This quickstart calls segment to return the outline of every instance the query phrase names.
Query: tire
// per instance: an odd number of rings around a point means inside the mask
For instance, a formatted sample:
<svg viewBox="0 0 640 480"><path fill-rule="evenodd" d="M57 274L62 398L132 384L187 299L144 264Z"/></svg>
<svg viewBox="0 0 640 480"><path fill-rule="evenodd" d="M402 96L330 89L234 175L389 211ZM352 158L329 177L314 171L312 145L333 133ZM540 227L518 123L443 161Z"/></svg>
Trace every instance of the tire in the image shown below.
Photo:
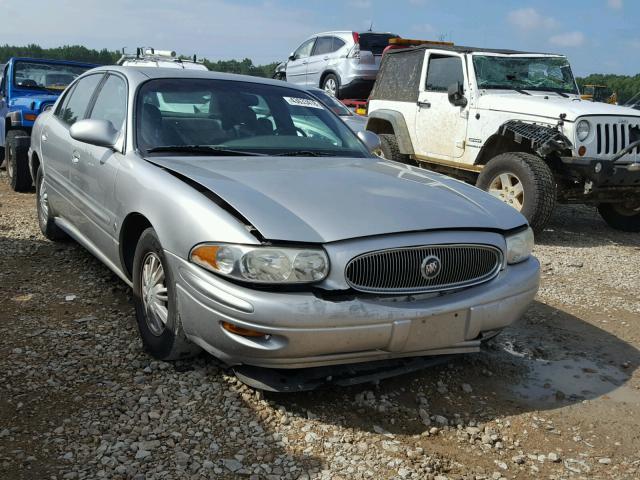
<svg viewBox="0 0 640 480"><path fill-rule="evenodd" d="M278 72L274 74L272 78L276 80L286 81L286 74L282 72Z"/></svg>
<svg viewBox="0 0 640 480"><path fill-rule="evenodd" d="M5 149L4 147L0 147L0 169L6 168L5 167Z"/></svg>
<svg viewBox="0 0 640 480"><path fill-rule="evenodd" d="M412 163L408 155L400 153L399 147L398 145L396 136L393 134L379 134L380 139L383 158L403 163Z"/></svg>
<svg viewBox="0 0 640 480"><path fill-rule="evenodd" d="M39 166L36 176L36 202L38 221L41 232L46 238L52 241L59 241L68 240L69 238L67 234L55 224L50 204L49 205L46 189L46 185L43 183L45 178L42 166Z"/></svg>
<svg viewBox="0 0 640 480"><path fill-rule="evenodd" d="M635 208L628 208L623 204L602 204L598 206L598 211L607 224L611 227L615 229L627 232L640 232L640 202L635 204Z"/></svg>
<svg viewBox="0 0 640 480"><path fill-rule="evenodd" d="M137 323L139 331L145 350L157 359L167 361L190 358L200 353L201 348L189 341L185 335L177 308L175 285L171 271L166 260L162 246L153 228L148 228L142 234L138 242L134 256L133 271L133 286ZM143 299L143 290L146 290L145 285L150 285L154 283L149 280L143 281L143 269L158 268L158 264L163 273L154 284L164 289L164 295L161 289L157 298L153 293Z"/></svg>
<svg viewBox="0 0 640 480"><path fill-rule="evenodd" d="M9 184L14 191L21 192L29 191L32 186L32 179L29 171L28 158L28 147L18 140L18 137L30 136L28 133L22 130L11 130L7 133L5 145L6 167L8 175Z"/></svg>
<svg viewBox="0 0 640 480"><path fill-rule="evenodd" d="M522 152L511 152L498 155L489 161L482 170L476 182L476 186L490 193L518 209L526 218L534 231L541 232L549 219L556 203L556 185L553 173L543 159L535 155ZM509 179L503 183L502 179Z"/></svg>
<svg viewBox="0 0 640 480"><path fill-rule="evenodd" d="M322 80L320 87L326 92L332 95L337 98L341 98L340 93L340 81L338 77L332 73L328 73Z"/></svg>

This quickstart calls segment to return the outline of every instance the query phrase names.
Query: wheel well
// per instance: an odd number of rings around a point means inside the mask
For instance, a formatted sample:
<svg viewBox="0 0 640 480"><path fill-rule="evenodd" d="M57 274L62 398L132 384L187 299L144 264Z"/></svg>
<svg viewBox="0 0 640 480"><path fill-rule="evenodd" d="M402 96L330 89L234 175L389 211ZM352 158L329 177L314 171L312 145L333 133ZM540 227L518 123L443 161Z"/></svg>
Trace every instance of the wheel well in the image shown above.
<svg viewBox="0 0 640 480"><path fill-rule="evenodd" d="M130 280L132 277L134 256L138 241L143 232L148 228L152 226L148 219L143 215L139 213L130 213L125 219L122 225L120 236L120 253L121 261L125 269L125 273Z"/></svg>
<svg viewBox="0 0 640 480"><path fill-rule="evenodd" d="M395 132L391 122L383 119L377 118L369 118L366 129L374 133L379 134L394 134Z"/></svg>
<svg viewBox="0 0 640 480"><path fill-rule="evenodd" d="M499 154L510 152L522 152L536 154L525 142L519 143L512 138L497 134L490 137L485 143L478 156L475 163L477 165L485 165L490 160Z"/></svg>
<svg viewBox="0 0 640 480"><path fill-rule="evenodd" d="M332 70L326 70L328 71L324 71L321 76L318 87L321 89L325 78L330 74L333 74L338 80L339 83L340 81L339 75L334 71Z"/></svg>
<svg viewBox="0 0 640 480"><path fill-rule="evenodd" d="M38 153L33 152L32 156L31 165L31 175L35 182L36 179L38 170L41 162L37 154Z"/></svg>

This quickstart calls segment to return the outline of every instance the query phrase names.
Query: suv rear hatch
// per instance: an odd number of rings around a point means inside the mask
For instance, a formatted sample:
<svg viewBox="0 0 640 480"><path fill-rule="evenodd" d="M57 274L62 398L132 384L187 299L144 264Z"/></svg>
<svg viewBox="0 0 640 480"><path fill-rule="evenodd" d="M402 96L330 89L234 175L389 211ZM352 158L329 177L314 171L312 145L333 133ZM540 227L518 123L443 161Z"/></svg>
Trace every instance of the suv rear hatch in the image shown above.
<svg viewBox="0 0 640 480"><path fill-rule="evenodd" d="M374 63L369 60L374 60L375 64L379 66L384 49L389 45L389 39L399 37L398 35L390 33L384 33L365 32L361 33L357 33L354 35L357 45L359 45L359 54L361 59L361 63Z"/></svg>

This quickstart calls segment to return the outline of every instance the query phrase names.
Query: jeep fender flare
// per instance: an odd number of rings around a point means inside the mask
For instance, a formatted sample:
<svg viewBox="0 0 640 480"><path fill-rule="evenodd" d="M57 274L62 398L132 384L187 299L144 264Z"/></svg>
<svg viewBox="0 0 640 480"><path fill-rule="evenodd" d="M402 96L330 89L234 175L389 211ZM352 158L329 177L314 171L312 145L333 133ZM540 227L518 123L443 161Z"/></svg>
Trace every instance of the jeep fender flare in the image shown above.
<svg viewBox="0 0 640 480"><path fill-rule="evenodd" d="M366 130L371 131L376 134L383 133L387 133L395 135L398 144L399 150L401 154L413 155L414 151L410 134L403 115L397 111L385 109L372 111L368 116Z"/></svg>

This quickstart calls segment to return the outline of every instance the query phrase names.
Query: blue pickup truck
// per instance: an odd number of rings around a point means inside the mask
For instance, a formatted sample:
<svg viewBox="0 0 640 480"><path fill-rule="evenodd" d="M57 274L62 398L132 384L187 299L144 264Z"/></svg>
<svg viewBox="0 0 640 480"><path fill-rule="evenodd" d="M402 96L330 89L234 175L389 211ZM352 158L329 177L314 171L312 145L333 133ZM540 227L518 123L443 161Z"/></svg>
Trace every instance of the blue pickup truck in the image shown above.
<svg viewBox="0 0 640 480"><path fill-rule="evenodd" d="M21 58L13 57L7 62L2 71L0 83L0 163L6 165L10 186L17 191L26 191L32 187L32 180L28 165L28 153L32 126L40 113L52 107L59 96L70 83L81 74L97 65L67 61Z"/></svg>

